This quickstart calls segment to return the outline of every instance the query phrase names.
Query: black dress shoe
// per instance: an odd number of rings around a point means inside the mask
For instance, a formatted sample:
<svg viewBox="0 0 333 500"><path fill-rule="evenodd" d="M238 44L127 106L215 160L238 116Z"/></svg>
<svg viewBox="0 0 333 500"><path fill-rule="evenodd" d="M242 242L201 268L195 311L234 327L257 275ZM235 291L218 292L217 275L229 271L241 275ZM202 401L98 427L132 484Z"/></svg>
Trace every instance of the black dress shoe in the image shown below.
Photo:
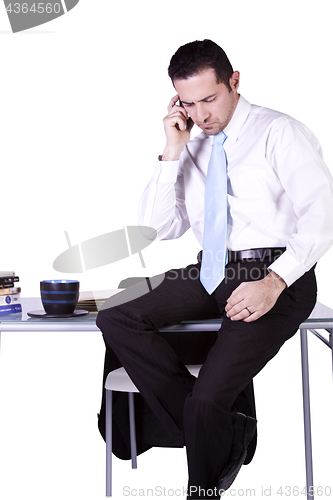
<svg viewBox="0 0 333 500"><path fill-rule="evenodd" d="M247 448L253 436L256 429L256 419L245 415L241 413L237 413L235 422L233 426L233 438L231 450L228 462L221 474L218 484L217 489L220 495L231 486L245 460L247 452Z"/></svg>

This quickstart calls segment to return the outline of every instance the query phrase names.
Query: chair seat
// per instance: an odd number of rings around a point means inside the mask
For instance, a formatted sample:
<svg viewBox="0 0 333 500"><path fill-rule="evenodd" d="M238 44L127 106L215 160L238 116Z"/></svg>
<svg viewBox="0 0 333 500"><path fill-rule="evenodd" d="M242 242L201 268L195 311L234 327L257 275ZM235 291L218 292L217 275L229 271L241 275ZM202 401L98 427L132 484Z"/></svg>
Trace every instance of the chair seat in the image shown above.
<svg viewBox="0 0 333 500"><path fill-rule="evenodd" d="M139 391L128 375L124 367L121 367L109 373L105 382L105 390L113 390L121 392L127 392L138 393Z"/></svg>
<svg viewBox="0 0 333 500"><path fill-rule="evenodd" d="M127 392L138 393L139 391L128 375L124 367L121 367L109 373L105 382L105 390L112 390L122 392ZM198 377L199 372L202 365L187 365L187 368L193 376Z"/></svg>

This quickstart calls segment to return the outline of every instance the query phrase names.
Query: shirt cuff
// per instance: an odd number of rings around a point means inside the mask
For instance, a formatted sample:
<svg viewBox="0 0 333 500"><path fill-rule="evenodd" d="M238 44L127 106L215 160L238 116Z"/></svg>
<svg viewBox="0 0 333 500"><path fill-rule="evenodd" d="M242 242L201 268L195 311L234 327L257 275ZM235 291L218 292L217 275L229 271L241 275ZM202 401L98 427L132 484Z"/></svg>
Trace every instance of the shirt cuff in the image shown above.
<svg viewBox="0 0 333 500"><path fill-rule="evenodd" d="M155 183L170 183L174 184L177 180L178 170L179 164L179 160L175 161L158 161L155 167L154 177Z"/></svg>

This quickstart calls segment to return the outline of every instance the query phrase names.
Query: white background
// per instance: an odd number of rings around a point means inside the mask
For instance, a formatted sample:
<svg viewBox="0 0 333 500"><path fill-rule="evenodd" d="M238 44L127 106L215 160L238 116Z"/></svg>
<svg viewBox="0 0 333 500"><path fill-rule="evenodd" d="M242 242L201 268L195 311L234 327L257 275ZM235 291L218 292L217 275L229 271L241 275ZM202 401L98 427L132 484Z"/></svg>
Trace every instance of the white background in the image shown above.
<svg viewBox="0 0 333 500"><path fill-rule="evenodd" d="M138 255L80 275L63 275L53 270L53 260L68 247L64 231L68 231L72 244L137 223L138 200L151 175L156 158L164 146L162 119L174 91L166 73L170 58L180 45L196 39L211 38L224 48L235 68L241 72L240 91L250 102L280 110L297 118L313 130L321 142L326 162L332 171L333 158L331 116L332 112L332 58L331 3L327 0L308 1L290 0L253 0L196 2L169 0L163 3L150 1L81 0L69 13L47 24L22 33L12 34L4 7L0 7L0 52L1 56L0 103L0 177L2 200L0 270L13 270L19 275L23 296L37 296L41 279L79 278L82 290L117 288L120 280L129 276L150 275L195 261L198 245L190 232L177 241L157 242L142 252L147 269L142 269ZM0 366L0 497L6 499L104 499L104 443L97 430L96 416L100 403L104 345L98 334L6 334L2 335ZM256 497L285 498L276 494L278 487L302 487L305 483L303 448L299 338L298 333L255 381L259 427L258 449L254 461L242 470L233 487L238 490L238 496L246 496L246 487L255 489ZM330 351L317 340L310 338L310 348L315 486L333 486L330 461L333 438L328 435L333 411ZM129 463L114 459L115 498L126 498L123 486L131 487L132 497L155 487L170 489L168 497L177 497L178 489L186 485L186 459L184 450L155 449L138 458L138 471L132 471ZM319 300L333 307L331 249L317 266ZM305 498L294 490L294 497Z"/></svg>

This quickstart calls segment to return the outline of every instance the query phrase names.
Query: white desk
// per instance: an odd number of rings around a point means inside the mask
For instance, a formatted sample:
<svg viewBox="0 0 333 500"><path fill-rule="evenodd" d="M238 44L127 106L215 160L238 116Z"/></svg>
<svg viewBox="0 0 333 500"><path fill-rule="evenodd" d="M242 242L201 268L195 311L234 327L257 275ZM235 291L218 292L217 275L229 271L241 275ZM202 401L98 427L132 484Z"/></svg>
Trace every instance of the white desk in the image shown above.
<svg viewBox="0 0 333 500"><path fill-rule="evenodd" d="M304 427L306 471L307 491L307 499L313 499L313 476L311 430L308 353L307 334L308 330L325 343L332 351L332 365L333 363L333 310L322 304L317 303L313 311L308 319L300 325L302 368ZM84 316L62 319L31 318L27 314L28 312L43 309L40 298L22 298L22 314L16 314L4 316L0 316L0 339L1 337L1 332L31 332L80 331L84 332L89 331L100 331L96 325L96 319L97 313L90 313ZM187 321L180 324L160 329L164 332L170 331L174 332L193 331L218 331L221 325L222 319L214 319L203 321ZM327 335L318 332L317 329L326 331Z"/></svg>

